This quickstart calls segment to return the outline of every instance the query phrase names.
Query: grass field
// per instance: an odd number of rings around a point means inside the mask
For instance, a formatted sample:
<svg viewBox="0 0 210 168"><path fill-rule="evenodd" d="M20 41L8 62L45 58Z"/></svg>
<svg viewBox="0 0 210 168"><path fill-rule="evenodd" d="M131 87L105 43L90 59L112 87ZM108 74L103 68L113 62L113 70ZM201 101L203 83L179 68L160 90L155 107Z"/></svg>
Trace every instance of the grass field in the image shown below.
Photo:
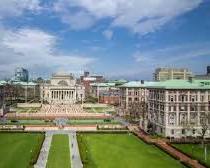
<svg viewBox="0 0 210 168"><path fill-rule="evenodd" d="M17 107L15 108L16 112L21 113L26 113L26 112L30 113L34 113L40 110L40 107Z"/></svg>
<svg viewBox="0 0 210 168"><path fill-rule="evenodd" d="M112 108L108 106L106 107L92 107L84 108L85 111L92 113L102 113L109 112L113 113L114 112Z"/></svg>
<svg viewBox="0 0 210 168"><path fill-rule="evenodd" d="M70 158L69 143L69 139L68 135L53 135L53 138L51 143L50 152L48 157L47 168L70 168Z"/></svg>
<svg viewBox="0 0 210 168"><path fill-rule="evenodd" d="M148 145L141 141L133 135L123 134L78 134L78 140L80 151L84 166L84 168L143 168L179 168L184 167L182 164L154 146L152 145Z"/></svg>
<svg viewBox="0 0 210 168"><path fill-rule="evenodd" d="M210 167L210 144L207 145L207 159L205 162L204 149L201 144L174 144L172 145L179 149L185 153L186 153L191 156L197 160L199 160L203 163L204 163Z"/></svg>
<svg viewBox="0 0 210 168"><path fill-rule="evenodd" d="M10 121L12 120L7 120L6 122L2 122L2 124L0 121L0 125L3 125L1 124L6 125L53 125L53 122L45 122L45 120L18 120L15 122Z"/></svg>
<svg viewBox="0 0 210 168"><path fill-rule="evenodd" d="M32 167L31 163L38 157L39 152L38 152L42 144L43 138L44 140L44 135L42 134L19 133L0 133L0 168L25 168Z"/></svg>
<svg viewBox="0 0 210 168"><path fill-rule="evenodd" d="M120 124L120 122L113 120L112 120L109 122L105 122L104 120L96 119L91 119L93 120L87 119L89 120L68 120L68 122L67 123L72 125L79 124Z"/></svg>

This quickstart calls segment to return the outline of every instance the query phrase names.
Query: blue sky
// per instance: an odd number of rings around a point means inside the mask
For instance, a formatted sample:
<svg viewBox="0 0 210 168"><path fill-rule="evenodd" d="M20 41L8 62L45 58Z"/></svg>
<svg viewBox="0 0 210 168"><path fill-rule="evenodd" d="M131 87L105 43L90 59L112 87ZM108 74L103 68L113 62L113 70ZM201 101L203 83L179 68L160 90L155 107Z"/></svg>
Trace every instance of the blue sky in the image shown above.
<svg viewBox="0 0 210 168"><path fill-rule="evenodd" d="M206 66L210 64L210 0L139 0L105 0L101 1L95 0L56 0L52 1L36 0L0 0L0 78L11 76L16 66L22 66L28 68L32 77L42 76L47 77L52 73L61 71L68 72L72 72L77 75L81 74L83 70L88 70L93 73L102 74L109 78L123 78L135 80L142 79L152 79L152 74L157 67L185 67L190 69L196 74L205 73Z"/></svg>

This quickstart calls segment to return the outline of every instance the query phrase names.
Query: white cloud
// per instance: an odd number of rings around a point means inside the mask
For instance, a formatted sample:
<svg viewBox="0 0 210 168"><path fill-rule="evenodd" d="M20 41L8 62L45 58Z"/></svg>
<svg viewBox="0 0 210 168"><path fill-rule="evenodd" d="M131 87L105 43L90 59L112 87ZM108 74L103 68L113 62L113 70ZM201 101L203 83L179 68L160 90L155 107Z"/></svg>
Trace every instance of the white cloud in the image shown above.
<svg viewBox="0 0 210 168"><path fill-rule="evenodd" d="M163 65L167 65L176 64L180 62L184 62L186 60L190 60L204 56L209 56L210 54L210 49L209 47L210 43L208 42L204 42L202 43L196 43L186 44L168 47L169 48L164 48L156 49L148 51L136 51L133 56L136 62L138 62L144 64L152 65L156 64Z"/></svg>
<svg viewBox="0 0 210 168"><path fill-rule="evenodd" d="M105 30L103 33L103 35L104 35L106 39L111 40L113 36L113 31L109 30Z"/></svg>
<svg viewBox="0 0 210 168"><path fill-rule="evenodd" d="M83 22L83 28L88 28L94 25L97 21L108 18L111 19L111 26L116 27L124 27L136 33L142 34L146 34L157 30L170 21L175 18L198 7L204 0L154 0L113 0L105 0L101 1L97 0L58 0L54 5L54 11L57 12L64 22L69 22L72 28L82 27L77 25ZM80 22L78 22L68 21L68 16L78 18L77 14L82 12L83 17L79 17L80 18Z"/></svg>
<svg viewBox="0 0 210 168"><path fill-rule="evenodd" d="M45 32L38 29L34 29L24 28L25 29L14 30L10 30L0 29L0 34L2 34L0 42L0 71L11 72L15 67L20 66L24 66L36 72L40 72L48 73L55 72L59 70L67 71L69 72L74 71L79 71L85 66L95 61L95 58L90 57L77 54L64 54L56 48L57 42L57 37L51 34Z"/></svg>
<svg viewBox="0 0 210 168"><path fill-rule="evenodd" d="M33 12L38 11L41 9L40 2L39 0L0 0L0 19L2 19L6 17L17 16L18 16L22 15L24 11L29 10Z"/></svg>
<svg viewBox="0 0 210 168"><path fill-rule="evenodd" d="M82 12L78 12L73 14L63 15L62 18L63 23L65 23L69 25L70 25L71 28L75 30L79 30L86 29L90 27L94 24L94 18L92 16L85 12L81 11Z"/></svg>

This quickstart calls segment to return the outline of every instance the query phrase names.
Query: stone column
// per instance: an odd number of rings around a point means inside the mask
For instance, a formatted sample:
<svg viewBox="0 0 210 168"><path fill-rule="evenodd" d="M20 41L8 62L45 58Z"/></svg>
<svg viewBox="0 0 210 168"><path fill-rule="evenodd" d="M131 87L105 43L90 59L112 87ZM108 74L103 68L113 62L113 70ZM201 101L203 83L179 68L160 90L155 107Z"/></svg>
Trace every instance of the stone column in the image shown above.
<svg viewBox="0 0 210 168"><path fill-rule="evenodd" d="M190 98L190 91L188 91L187 94L188 99L187 104L187 122L190 123L190 105L191 107Z"/></svg>
<svg viewBox="0 0 210 168"><path fill-rule="evenodd" d="M179 93L180 92L176 91L176 100L177 98L176 103L177 101L176 107L177 111L176 112L176 125L179 126L179 104L180 106L179 99Z"/></svg>

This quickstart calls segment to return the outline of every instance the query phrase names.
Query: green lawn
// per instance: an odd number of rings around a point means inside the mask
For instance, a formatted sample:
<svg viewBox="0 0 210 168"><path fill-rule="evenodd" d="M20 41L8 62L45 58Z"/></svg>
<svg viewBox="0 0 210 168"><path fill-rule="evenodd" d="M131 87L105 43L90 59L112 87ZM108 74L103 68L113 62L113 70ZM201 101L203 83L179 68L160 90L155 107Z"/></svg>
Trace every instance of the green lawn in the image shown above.
<svg viewBox="0 0 210 168"><path fill-rule="evenodd" d="M102 113L109 112L113 113L114 112L112 108L108 106L106 107L87 107L89 108L85 107L84 106L84 110L88 111L86 112L95 113Z"/></svg>
<svg viewBox="0 0 210 168"><path fill-rule="evenodd" d="M210 167L210 144L207 145L207 159L205 162L204 149L201 144L174 144L172 145L179 149L185 153L186 153L196 159L201 161L202 162L206 164Z"/></svg>
<svg viewBox="0 0 210 168"><path fill-rule="evenodd" d="M152 145L148 145L143 142L133 135L123 134L78 134L78 140L80 151L84 166L84 168L143 168L179 168L184 167L179 161L175 160L165 153Z"/></svg>
<svg viewBox="0 0 210 168"><path fill-rule="evenodd" d="M17 122L12 122L11 120L7 120L6 123L2 123L4 122L0 123L0 125L4 124L2 125L53 125L53 122L45 122L45 120L17 120Z"/></svg>
<svg viewBox="0 0 210 168"><path fill-rule="evenodd" d="M51 143L50 152L48 157L47 168L70 168L70 158L69 143L69 139L68 135L53 135L53 138Z"/></svg>
<svg viewBox="0 0 210 168"><path fill-rule="evenodd" d="M104 120L96 119L91 119L93 120L90 119L86 120L68 120L68 122L66 123L74 125L77 124L120 124L120 122L113 120L112 120L109 122L105 122Z"/></svg>
<svg viewBox="0 0 210 168"><path fill-rule="evenodd" d="M27 133L0 133L0 168L25 168L32 167L31 163L37 158L39 153L38 152L41 147L44 136L43 134Z"/></svg>
<svg viewBox="0 0 210 168"><path fill-rule="evenodd" d="M16 112L20 113L24 113L29 112L30 113L34 113L40 110L41 107L16 107L15 110L16 108Z"/></svg>

